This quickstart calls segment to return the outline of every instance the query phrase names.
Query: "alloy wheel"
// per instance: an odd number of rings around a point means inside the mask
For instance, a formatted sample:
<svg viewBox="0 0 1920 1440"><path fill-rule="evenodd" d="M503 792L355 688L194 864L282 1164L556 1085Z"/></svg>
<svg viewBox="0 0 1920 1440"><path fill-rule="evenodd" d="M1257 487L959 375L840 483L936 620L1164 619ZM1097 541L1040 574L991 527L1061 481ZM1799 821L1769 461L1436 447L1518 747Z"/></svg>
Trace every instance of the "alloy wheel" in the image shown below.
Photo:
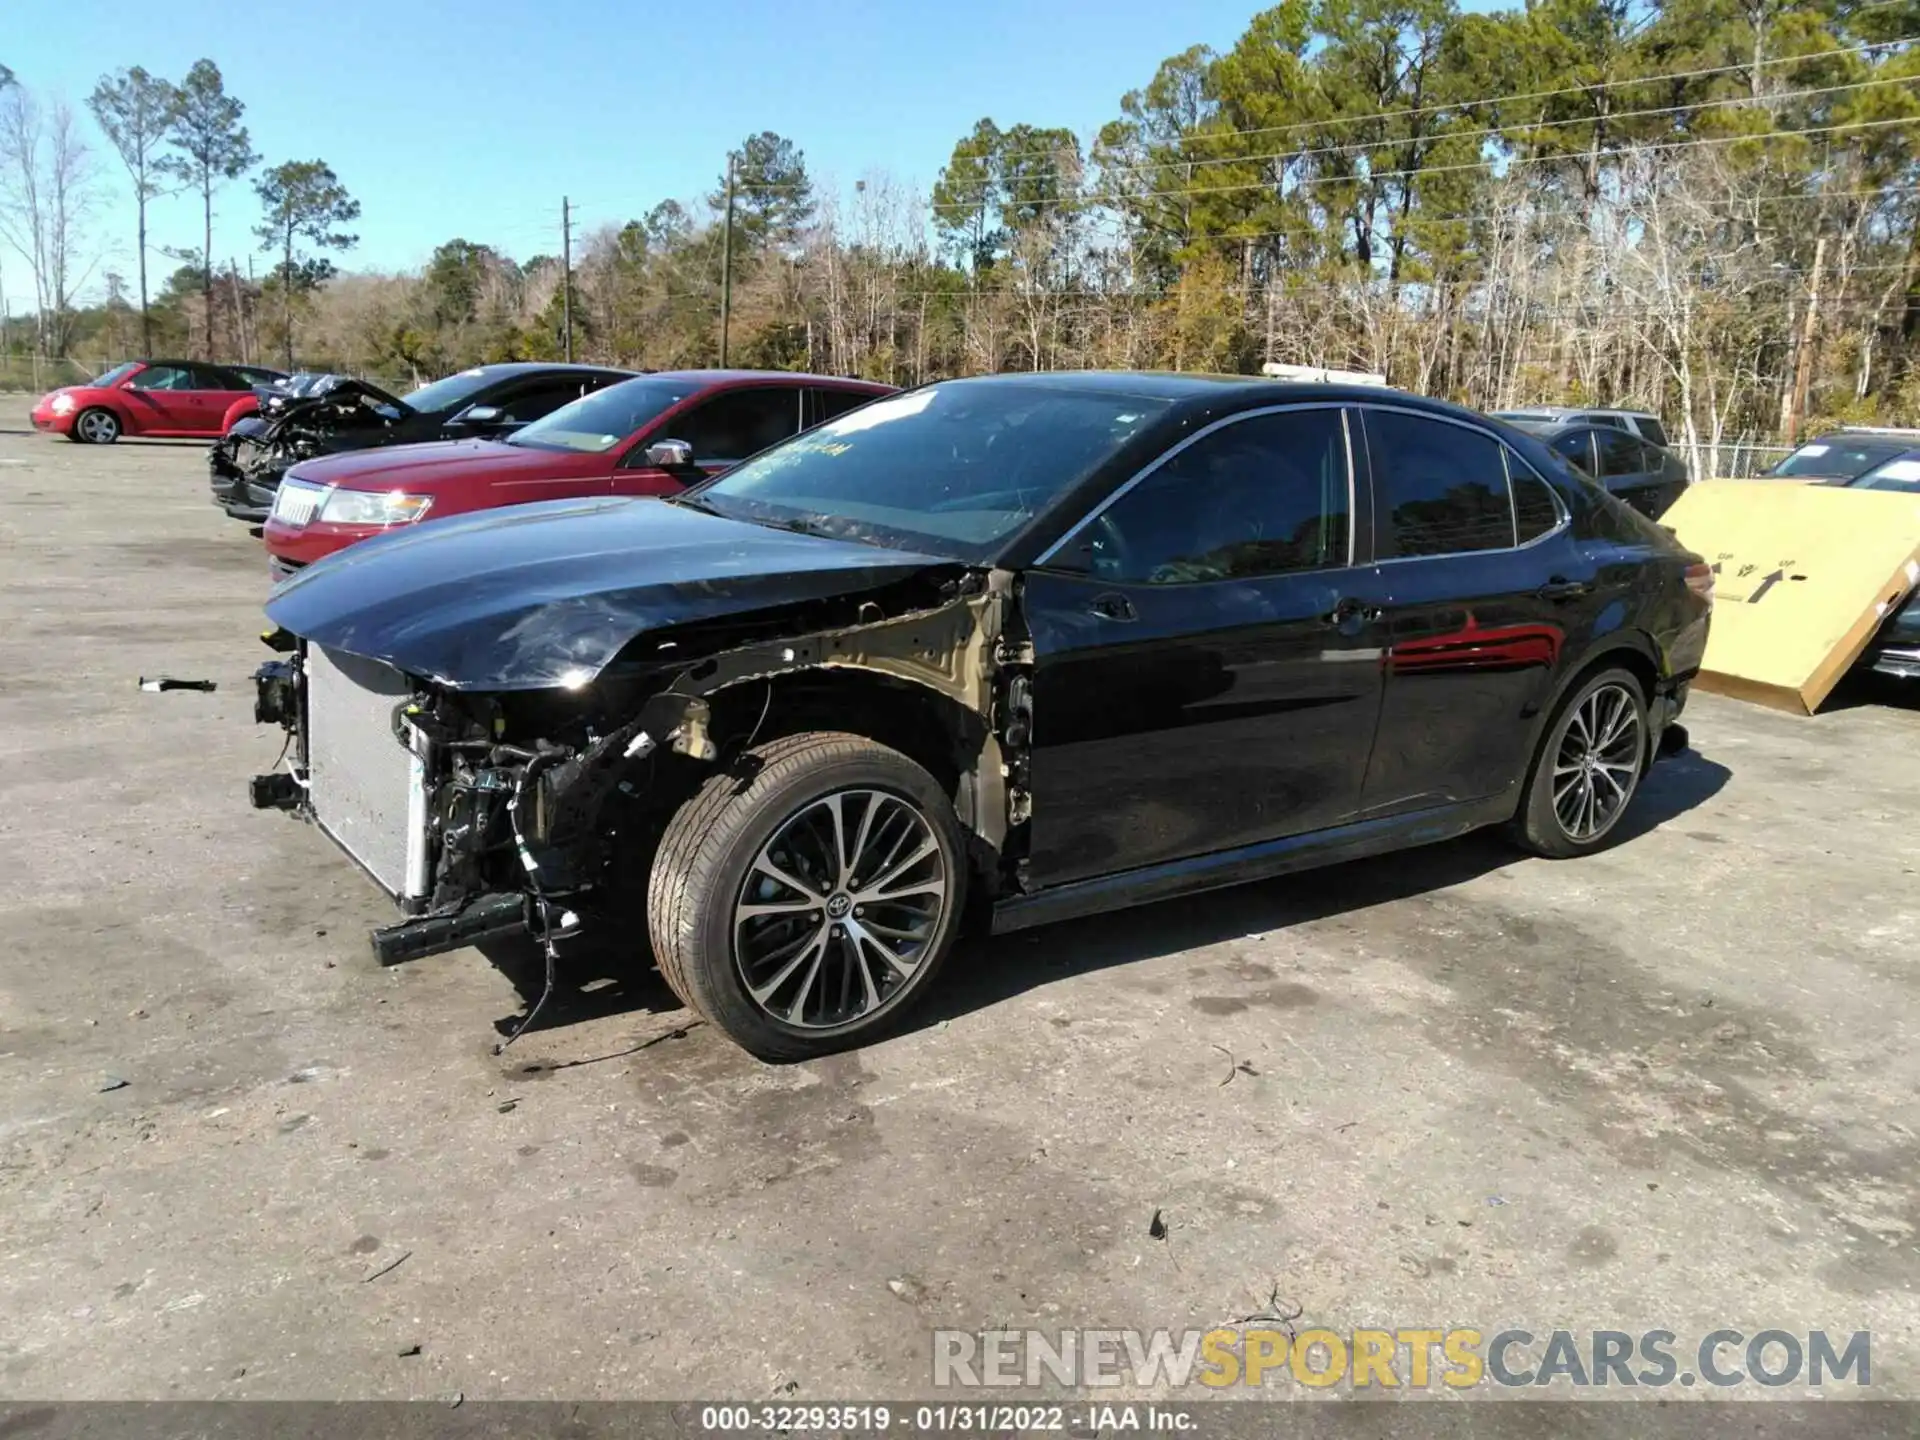
<svg viewBox="0 0 1920 1440"><path fill-rule="evenodd" d="M946 857L929 821L911 801L889 791L847 788L810 801L783 822L757 853L742 884L733 917L734 958L745 992L757 1007L782 1024L803 1029L830 1029L873 1018L906 994L939 933L952 892Z"/></svg>
<svg viewBox="0 0 1920 1440"><path fill-rule="evenodd" d="M1637 786L1645 753L1638 699L1622 684L1605 684L1595 689L1567 714L1555 753L1553 775L1553 807L1556 820L1568 838L1585 844L1608 832L1624 812Z"/></svg>
<svg viewBox="0 0 1920 1440"><path fill-rule="evenodd" d="M83 439L89 443L104 444L113 442L118 436L118 423L110 413L100 410L91 410L82 414L77 421Z"/></svg>

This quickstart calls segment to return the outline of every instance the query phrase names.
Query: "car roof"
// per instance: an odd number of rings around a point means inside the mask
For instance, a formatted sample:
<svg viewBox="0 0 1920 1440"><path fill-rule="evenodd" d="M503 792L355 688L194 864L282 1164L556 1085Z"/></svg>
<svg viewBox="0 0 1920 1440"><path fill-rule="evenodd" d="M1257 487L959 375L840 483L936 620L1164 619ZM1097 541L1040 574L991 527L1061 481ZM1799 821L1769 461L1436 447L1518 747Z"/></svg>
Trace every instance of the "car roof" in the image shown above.
<svg viewBox="0 0 1920 1440"><path fill-rule="evenodd" d="M1446 401L1380 385L1288 380L1258 376L1146 371L1053 371L1011 373L943 381L944 386L1009 386L1169 402L1175 413L1238 411L1267 405L1338 402L1377 405L1386 404L1428 411L1437 415L1482 421L1484 414Z"/></svg>
<svg viewBox="0 0 1920 1440"><path fill-rule="evenodd" d="M583 363L522 361L492 363L469 367L449 374L481 373L491 377L500 377L531 373L563 373L636 375L640 373L623 367Z"/></svg>
<svg viewBox="0 0 1920 1440"><path fill-rule="evenodd" d="M882 382L780 370L736 369L681 369L674 370L643 372L647 378L663 378L676 381L703 382L713 385L767 381L861 387L879 390L890 390L897 388Z"/></svg>

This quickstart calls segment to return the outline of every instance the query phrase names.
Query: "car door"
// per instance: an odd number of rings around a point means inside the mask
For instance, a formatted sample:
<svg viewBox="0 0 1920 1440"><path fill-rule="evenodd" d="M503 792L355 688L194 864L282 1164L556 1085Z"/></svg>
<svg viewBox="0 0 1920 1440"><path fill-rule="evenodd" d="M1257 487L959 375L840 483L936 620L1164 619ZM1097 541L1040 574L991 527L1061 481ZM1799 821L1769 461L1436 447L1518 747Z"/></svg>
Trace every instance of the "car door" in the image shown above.
<svg viewBox="0 0 1920 1440"><path fill-rule="evenodd" d="M197 430L197 412L194 402L194 380L187 366L172 364L147 365L123 383L133 430L140 434L177 435Z"/></svg>
<svg viewBox="0 0 1920 1440"><path fill-rule="evenodd" d="M1557 433L1548 441L1551 448L1574 465L1585 475L1594 476L1598 474L1594 443L1595 431L1590 428L1578 428Z"/></svg>
<svg viewBox="0 0 1920 1440"><path fill-rule="evenodd" d="M1385 678L1379 727L1365 781L1362 810L1370 817L1469 801L1501 792L1527 764L1532 723L1551 692L1571 645L1590 632L1595 568L1570 539L1565 508L1548 484L1488 429L1434 413L1367 405L1360 415L1374 500L1376 544L1387 592Z"/></svg>
<svg viewBox="0 0 1920 1440"><path fill-rule="evenodd" d="M200 433L216 435L220 433L226 412L235 402L252 394L251 388L236 374L215 366L194 364L187 367L192 388L179 394L185 410L192 416L191 428Z"/></svg>
<svg viewBox="0 0 1920 1440"><path fill-rule="evenodd" d="M1042 886L1238 847L1339 824L1355 815L1381 697L1380 569L1354 553L1357 512L1346 411L1334 404L1262 410L1224 420L1176 445L1050 550L1025 577L1022 603L1034 646L1031 881Z"/></svg>
<svg viewBox="0 0 1920 1440"><path fill-rule="evenodd" d="M661 421L628 454L626 465L614 473L614 493L659 494L665 489L719 473L751 455L799 432L803 427L803 388L797 385L775 384L731 388L694 401ZM671 473L645 463L647 448L666 440L679 440L692 447L693 463L689 470Z"/></svg>

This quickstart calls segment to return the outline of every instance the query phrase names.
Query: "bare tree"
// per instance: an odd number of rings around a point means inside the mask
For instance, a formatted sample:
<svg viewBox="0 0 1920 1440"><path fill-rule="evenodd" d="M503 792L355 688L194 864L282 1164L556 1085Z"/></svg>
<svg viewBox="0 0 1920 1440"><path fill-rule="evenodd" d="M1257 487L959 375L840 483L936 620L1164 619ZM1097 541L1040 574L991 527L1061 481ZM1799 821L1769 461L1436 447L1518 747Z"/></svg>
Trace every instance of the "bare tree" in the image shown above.
<svg viewBox="0 0 1920 1440"><path fill-rule="evenodd" d="M26 260L34 283L39 345L43 354L64 354L74 329L73 298L91 274L92 261L82 266L86 223L94 201L92 162L71 108L58 98L44 107L27 88L13 84L0 93L0 237Z"/></svg>

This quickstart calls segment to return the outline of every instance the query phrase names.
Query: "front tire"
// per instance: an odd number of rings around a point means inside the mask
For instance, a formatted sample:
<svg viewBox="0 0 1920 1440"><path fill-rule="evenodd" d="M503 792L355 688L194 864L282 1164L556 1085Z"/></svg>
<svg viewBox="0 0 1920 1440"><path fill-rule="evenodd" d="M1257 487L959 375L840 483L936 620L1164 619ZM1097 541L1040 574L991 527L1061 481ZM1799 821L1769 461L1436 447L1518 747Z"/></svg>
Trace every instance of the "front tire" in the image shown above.
<svg viewBox="0 0 1920 1440"><path fill-rule="evenodd" d="M1515 840L1534 854L1550 858L1567 858L1592 853L1610 844L1644 774L1648 753L1646 704L1639 680L1627 669L1610 668L1587 679L1559 707L1545 731L1531 769L1521 809L1512 827Z"/></svg>
<svg viewBox="0 0 1920 1440"><path fill-rule="evenodd" d="M647 923L661 973L681 1000L755 1055L770 1062L803 1059L867 1042L886 1032L929 987L954 941L965 903L968 853L949 796L922 767L893 749L852 733L811 732L768 742L712 778L669 821L652 866Z"/></svg>
<svg viewBox="0 0 1920 1440"><path fill-rule="evenodd" d="M82 411L75 418L69 433L70 439L77 443L90 444L112 444L119 438L121 431L120 422L113 412L101 407L93 407Z"/></svg>

